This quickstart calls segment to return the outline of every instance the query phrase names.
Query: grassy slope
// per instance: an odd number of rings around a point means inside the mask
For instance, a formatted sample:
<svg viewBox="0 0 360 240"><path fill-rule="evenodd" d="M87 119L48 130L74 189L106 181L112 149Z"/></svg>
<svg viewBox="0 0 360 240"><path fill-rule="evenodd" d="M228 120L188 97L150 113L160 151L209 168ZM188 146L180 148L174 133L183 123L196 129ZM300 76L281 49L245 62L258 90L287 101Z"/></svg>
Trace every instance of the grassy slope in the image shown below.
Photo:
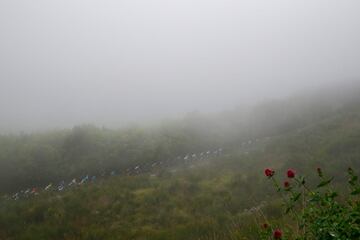
<svg viewBox="0 0 360 240"><path fill-rule="evenodd" d="M240 146L228 151L221 157L194 167L180 170L175 173L165 171L153 178L149 174L127 177L115 177L58 194L54 193L42 194L30 200L14 201L2 200L0 208L0 239L124 239L241 239L245 237L256 239L254 218L246 213L245 209L266 202L265 213L274 218L282 220L282 214L277 207L277 201L270 185L262 175L264 167L273 167L279 171L292 167L302 174L307 175L311 178L315 175L314 170L318 165L335 177L339 184L344 181L343 174L348 165L360 171L360 112L355 107L343 110L324 120L289 133L268 139L262 139L251 146Z"/></svg>

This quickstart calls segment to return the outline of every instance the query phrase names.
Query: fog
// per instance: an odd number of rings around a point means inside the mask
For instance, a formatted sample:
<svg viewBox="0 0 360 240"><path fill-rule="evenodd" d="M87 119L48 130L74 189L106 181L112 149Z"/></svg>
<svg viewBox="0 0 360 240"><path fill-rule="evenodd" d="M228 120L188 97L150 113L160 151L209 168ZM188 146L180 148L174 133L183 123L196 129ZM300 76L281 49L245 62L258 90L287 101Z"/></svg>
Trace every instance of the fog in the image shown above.
<svg viewBox="0 0 360 240"><path fill-rule="evenodd" d="M252 0L244 1L216 0L103 0L99 1L79 0L45 1L1 0L0 5L0 131L27 131L69 127L83 123L92 123L100 126L119 127L132 122L146 123L181 116L191 111L214 112L233 108L242 105L251 105L269 99L287 97L299 91L306 91L336 82L356 81L360 80L360 30L360 1L319 0L287 1Z"/></svg>

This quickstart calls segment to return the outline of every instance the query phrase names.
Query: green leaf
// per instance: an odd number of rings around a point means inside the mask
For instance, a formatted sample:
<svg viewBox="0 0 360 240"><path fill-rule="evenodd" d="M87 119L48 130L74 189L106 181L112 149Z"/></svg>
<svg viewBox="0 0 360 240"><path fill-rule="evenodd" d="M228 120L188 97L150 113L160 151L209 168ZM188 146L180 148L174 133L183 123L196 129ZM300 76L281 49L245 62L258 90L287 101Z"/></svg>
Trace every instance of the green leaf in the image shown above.
<svg viewBox="0 0 360 240"><path fill-rule="evenodd" d="M333 177L329 179L321 182L321 183L317 185L317 188L323 187L329 184L334 178Z"/></svg>
<svg viewBox="0 0 360 240"><path fill-rule="evenodd" d="M301 194L302 193L296 193L292 198L293 201L295 202L300 198Z"/></svg>
<svg viewBox="0 0 360 240"><path fill-rule="evenodd" d="M297 178L298 180L297 181L299 186L306 184L305 183L305 178L302 176L301 176Z"/></svg>
<svg viewBox="0 0 360 240"><path fill-rule="evenodd" d="M332 193L329 193L328 197L332 199L336 197L337 196L339 195L335 192L330 192Z"/></svg>
<svg viewBox="0 0 360 240"><path fill-rule="evenodd" d="M353 186L355 185L358 178L357 176L353 175L352 174L350 181L349 179L349 184Z"/></svg>
<svg viewBox="0 0 360 240"><path fill-rule="evenodd" d="M359 188L355 189L355 190L351 192L351 195L356 195L360 194L360 188Z"/></svg>
<svg viewBox="0 0 360 240"><path fill-rule="evenodd" d="M293 209L293 205L291 205L287 207L285 211L286 215L288 213Z"/></svg>

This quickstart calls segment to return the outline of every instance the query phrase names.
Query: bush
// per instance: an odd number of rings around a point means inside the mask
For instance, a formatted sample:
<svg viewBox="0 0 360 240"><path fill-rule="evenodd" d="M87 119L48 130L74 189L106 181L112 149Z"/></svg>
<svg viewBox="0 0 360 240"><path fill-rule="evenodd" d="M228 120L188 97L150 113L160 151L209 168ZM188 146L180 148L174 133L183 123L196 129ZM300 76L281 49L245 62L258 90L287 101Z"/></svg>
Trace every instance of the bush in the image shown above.
<svg viewBox="0 0 360 240"><path fill-rule="evenodd" d="M318 184L314 187L310 187L303 176L298 176L294 170L290 169L287 172L287 178L281 186L276 178L275 170L270 169L266 169L265 174L273 183L277 191L281 196L283 200L285 213L290 215L296 222L295 226L285 226L283 227L272 225L266 221L261 228L261 239L295 239L299 240L312 239L324 240L333 239L339 240L352 239L360 239L360 200L359 202L360 187L357 176L351 168L348 169L348 180L349 192L342 195L331 186L333 178L325 176L322 170L318 167L317 174L320 180Z"/></svg>

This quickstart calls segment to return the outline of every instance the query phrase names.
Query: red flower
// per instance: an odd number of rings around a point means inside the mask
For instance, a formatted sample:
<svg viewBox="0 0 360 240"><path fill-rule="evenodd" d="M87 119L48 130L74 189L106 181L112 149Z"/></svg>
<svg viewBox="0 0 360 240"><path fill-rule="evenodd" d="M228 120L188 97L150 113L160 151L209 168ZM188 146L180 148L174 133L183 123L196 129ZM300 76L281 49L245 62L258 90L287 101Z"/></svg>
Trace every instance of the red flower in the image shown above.
<svg viewBox="0 0 360 240"><path fill-rule="evenodd" d="M284 187L287 188L291 187L290 186L290 183L287 181L284 182Z"/></svg>
<svg viewBox="0 0 360 240"><path fill-rule="evenodd" d="M274 238L277 239L281 239L282 235L282 231L280 229L276 229L273 233Z"/></svg>
<svg viewBox="0 0 360 240"><path fill-rule="evenodd" d="M267 177L272 177L274 175L275 171L269 168L267 168L267 170L266 168L264 172Z"/></svg>
<svg viewBox="0 0 360 240"><path fill-rule="evenodd" d="M287 173L287 177L290 178L294 178L295 176L295 171L292 169L288 169Z"/></svg>

